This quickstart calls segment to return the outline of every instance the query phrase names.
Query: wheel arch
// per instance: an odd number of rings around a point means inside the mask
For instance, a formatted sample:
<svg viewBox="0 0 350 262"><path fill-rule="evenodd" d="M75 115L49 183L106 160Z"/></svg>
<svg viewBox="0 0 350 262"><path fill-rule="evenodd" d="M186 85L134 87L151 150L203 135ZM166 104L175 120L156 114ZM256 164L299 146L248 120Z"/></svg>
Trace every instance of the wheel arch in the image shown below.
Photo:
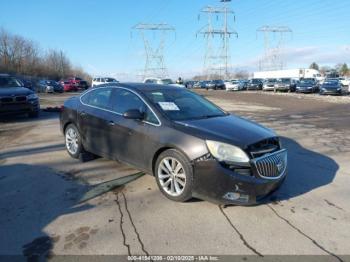
<svg viewBox="0 0 350 262"><path fill-rule="evenodd" d="M160 155L164 152L168 150L175 150L179 152L185 156L191 164L192 162L188 156L184 151L177 147L172 145L167 145L158 149L153 156L152 161L152 174L154 177L155 167L156 163Z"/></svg>

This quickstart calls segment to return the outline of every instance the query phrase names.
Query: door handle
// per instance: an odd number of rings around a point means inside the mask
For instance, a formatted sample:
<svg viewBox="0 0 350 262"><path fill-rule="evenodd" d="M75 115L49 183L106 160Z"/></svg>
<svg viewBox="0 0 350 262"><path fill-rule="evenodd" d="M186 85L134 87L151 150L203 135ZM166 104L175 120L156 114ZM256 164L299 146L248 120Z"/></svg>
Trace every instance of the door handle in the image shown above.
<svg viewBox="0 0 350 262"><path fill-rule="evenodd" d="M108 124L110 126L115 126L115 122L111 121L109 121Z"/></svg>
<svg viewBox="0 0 350 262"><path fill-rule="evenodd" d="M78 114L81 114L79 115L83 117L86 116L86 112L82 111Z"/></svg>

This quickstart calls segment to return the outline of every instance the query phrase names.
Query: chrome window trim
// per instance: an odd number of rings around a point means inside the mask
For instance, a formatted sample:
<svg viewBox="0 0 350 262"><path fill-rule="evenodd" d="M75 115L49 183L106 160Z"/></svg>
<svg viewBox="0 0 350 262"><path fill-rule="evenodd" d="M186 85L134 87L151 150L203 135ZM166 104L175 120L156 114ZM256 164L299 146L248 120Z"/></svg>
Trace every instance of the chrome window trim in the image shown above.
<svg viewBox="0 0 350 262"><path fill-rule="evenodd" d="M162 124L158 116L146 101L136 92L128 88L116 86L109 86L107 87L101 87L94 89L89 90L87 91L79 97L80 102L84 105L89 107L101 110L115 114L121 116L123 116L123 114L116 112L115 112L111 110L105 109L87 104L82 101L82 98L89 93L96 90L105 89L122 89L130 92L134 94L144 103L145 103L149 110L153 113L156 118L158 122L158 124L152 123L147 121L143 121L141 122L154 126L160 127Z"/></svg>

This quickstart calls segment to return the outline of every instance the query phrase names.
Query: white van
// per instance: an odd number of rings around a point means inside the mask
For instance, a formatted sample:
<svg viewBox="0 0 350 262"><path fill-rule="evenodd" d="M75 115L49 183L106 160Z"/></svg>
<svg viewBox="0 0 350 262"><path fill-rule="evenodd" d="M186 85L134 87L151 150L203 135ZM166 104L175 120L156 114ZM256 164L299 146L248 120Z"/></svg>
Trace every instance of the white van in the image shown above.
<svg viewBox="0 0 350 262"><path fill-rule="evenodd" d="M110 77L94 77L92 81L92 85L90 86L95 87L96 87L100 85L111 83L118 83L120 82L115 79Z"/></svg>

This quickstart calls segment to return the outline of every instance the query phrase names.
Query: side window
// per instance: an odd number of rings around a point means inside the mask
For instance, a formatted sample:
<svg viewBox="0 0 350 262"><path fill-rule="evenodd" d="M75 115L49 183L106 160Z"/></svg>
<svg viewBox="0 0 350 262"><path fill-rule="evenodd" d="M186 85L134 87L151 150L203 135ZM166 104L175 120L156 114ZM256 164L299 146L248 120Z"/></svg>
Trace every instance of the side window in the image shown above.
<svg viewBox="0 0 350 262"><path fill-rule="evenodd" d="M111 100L112 106L112 110L118 114L122 114L131 109L137 109L145 113L145 117L144 121L149 122L155 124L159 124L158 120L154 114L149 108L138 96L131 92L123 89L114 89L114 92L112 102Z"/></svg>
<svg viewBox="0 0 350 262"><path fill-rule="evenodd" d="M86 93L88 94L83 95L81 99L84 104L91 106L97 107L102 109L106 109L110 110L111 108L110 99L112 91L111 89L101 88L103 89L99 89Z"/></svg>

